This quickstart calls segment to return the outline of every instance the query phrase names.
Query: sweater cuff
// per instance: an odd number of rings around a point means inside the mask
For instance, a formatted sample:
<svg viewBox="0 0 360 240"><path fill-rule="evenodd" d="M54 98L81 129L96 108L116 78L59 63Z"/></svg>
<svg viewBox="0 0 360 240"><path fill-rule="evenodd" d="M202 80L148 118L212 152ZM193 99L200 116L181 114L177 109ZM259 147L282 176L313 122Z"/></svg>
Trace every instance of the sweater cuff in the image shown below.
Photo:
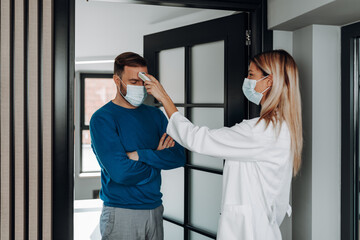
<svg viewBox="0 0 360 240"><path fill-rule="evenodd" d="M146 152L150 150L146 149L143 149L141 150L137 150L138 155L139 157L138 161L145 163L147 163L147 159L146 155L149 154Z"/></svg>

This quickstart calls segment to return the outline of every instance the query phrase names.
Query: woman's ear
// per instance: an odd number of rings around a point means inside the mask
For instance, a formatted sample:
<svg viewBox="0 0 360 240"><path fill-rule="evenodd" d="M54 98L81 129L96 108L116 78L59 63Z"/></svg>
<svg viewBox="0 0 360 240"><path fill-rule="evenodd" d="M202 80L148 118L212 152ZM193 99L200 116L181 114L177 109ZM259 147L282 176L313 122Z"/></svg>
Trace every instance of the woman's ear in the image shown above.
<svg viewBox="0 0 360 240"><path fill-rule="evenodd" d="M266 79L267 83L267 87L272 87L273 81L273 75L272 74L268 75L268 77Z"/></svg>

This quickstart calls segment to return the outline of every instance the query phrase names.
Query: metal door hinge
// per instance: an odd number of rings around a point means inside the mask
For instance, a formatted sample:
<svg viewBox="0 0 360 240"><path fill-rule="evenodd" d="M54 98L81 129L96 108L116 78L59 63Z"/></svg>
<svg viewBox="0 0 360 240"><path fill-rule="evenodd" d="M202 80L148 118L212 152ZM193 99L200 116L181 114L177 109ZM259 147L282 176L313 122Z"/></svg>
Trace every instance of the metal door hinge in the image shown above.
<svg viewBox="0 0 360 240"><path fill-rule="evenodd" d="M246 46L250 46L251 44L251 30L246 30Z"/></svg>

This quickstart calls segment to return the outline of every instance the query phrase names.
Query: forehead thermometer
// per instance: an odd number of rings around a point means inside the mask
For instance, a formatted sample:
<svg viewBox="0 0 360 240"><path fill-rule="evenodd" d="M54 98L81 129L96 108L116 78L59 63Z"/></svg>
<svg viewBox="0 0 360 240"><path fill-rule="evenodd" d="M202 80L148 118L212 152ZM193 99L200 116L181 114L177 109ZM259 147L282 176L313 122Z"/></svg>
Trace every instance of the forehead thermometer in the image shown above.
<svg viewBox="0 0 360 240"><path fill-rule="evenodd" d="M146 76L145 72L139 72L138 75L138 77L144 81L145 82L146 81L150 81L149 77Z"/></svg>

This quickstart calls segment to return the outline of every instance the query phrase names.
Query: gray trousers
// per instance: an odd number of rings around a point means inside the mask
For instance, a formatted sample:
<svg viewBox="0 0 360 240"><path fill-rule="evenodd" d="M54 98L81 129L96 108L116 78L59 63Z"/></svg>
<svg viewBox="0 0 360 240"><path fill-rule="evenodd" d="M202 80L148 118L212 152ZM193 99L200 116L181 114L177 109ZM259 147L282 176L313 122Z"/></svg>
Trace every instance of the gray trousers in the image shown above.
<svg viewBox="0 0 360 240"><path fill-rule="evenodd" d="M102 211L100 219L100 229L102 240L163 240L163 213L164 209L162 205L154 209L150 210L140 210L126 209L113 207L109 207L104 205Z"/></svg>

